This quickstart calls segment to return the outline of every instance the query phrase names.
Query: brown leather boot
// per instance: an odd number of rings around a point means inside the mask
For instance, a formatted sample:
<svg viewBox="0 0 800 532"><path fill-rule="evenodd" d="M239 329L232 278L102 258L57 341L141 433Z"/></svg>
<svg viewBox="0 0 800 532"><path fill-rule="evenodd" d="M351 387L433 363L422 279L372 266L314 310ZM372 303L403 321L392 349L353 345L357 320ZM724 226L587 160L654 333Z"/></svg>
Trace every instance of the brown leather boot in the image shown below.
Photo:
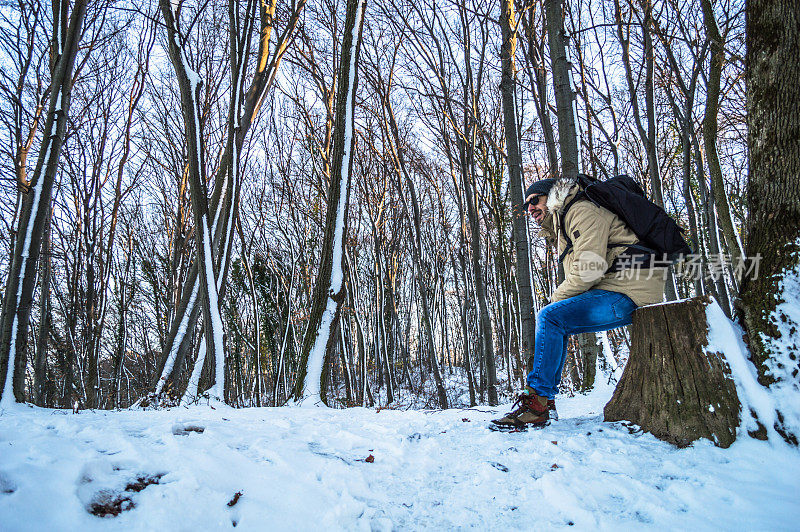
<svg viewBox="0 0 800 532"><path fill-rule="evenodd" d="M518 397L512 408L515 408L503 417L492 421L495 425L506 427L542 426L546 424L549 419L548 398L538 395L531 387L527 387Z"/></svg>

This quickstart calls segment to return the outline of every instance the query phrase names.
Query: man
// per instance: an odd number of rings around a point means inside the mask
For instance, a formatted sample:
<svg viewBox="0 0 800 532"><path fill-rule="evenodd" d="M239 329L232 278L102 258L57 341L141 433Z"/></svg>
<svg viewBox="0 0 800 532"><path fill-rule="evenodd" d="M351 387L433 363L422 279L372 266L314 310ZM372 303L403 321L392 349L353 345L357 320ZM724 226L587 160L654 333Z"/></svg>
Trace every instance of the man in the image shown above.
<svg viewBox="0 0 800 532"><path fill-rule="evenodd" d="M636 268L630 246L638 243L637 237L618 216L586 198L575 178L543 179L532 184L526 192L525 205L550 245L555 244L564 269L565 279L552 294L551 303L542 308L537 315L533 370L527 375L527 385L514 406L520 406L492 423L505 427L542 426L549 420L548 400L552 408L565 361L568 335L606 330L630 324L636 307L662 301L666 277L666 268Z"/></svg>

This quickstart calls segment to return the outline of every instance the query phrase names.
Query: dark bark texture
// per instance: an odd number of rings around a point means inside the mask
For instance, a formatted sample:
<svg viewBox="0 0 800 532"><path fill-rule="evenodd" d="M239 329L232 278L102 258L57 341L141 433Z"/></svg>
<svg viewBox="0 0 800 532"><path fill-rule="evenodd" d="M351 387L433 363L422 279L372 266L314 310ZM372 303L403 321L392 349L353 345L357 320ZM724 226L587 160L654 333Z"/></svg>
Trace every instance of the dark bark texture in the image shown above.
<svg viewBox="0 0 800 532"><path fill-rule="evenodd" d="M576 388L583 392L591 390L595 384L597 358L602 352L596 333L582 333L577 336L578 344L580 352L580 381L576 383Z"/></svg>
<svg viewBox="0 0 800 532"><path fill-rule="evenodd" d="M705 310L711 299L697 297L689 300L639 308L634 313L631 335L632 339L630 357L612 398L605 408L605 421L631 421L658 438L681 447L687 446L699 438L708 438L718 446L727 448L735 441L741 407L727 361L722 353L707 353L704 347L708 345L708 327Z"/></svg>
<svg viewBox="0 0 800 532"><path fill-rule="evenodd" d="M561 158L561 175L567 177L575 177L579 171L579 154L574 111L574 95L570 80L570 66L567 56L567 38L563 23L563 11L562 0L545 0L545 14L552 66L558 123L559 147Z"/></svg>
<svg viewBox="0 0 800 532"><path fill-rule="evenodd" d="M782 275L796 266L800 249L800 103L800 13L795 0L770 1L764 0L750 0L747 5L747 115L750 164L747 198L750 211L747 223L746 254L749 260L760 255L758 275L748 274L743 278L739 311L745 328L752 358L758 370L759 381L766 386L775 382L776 376L767 373L767 362L775 356L773 341L782 337L776 324L787 317L775 315L776 306L782 301L776 297ZM795 328L793 368L778 368L788 377L798 381L798 335Z"/></svg>

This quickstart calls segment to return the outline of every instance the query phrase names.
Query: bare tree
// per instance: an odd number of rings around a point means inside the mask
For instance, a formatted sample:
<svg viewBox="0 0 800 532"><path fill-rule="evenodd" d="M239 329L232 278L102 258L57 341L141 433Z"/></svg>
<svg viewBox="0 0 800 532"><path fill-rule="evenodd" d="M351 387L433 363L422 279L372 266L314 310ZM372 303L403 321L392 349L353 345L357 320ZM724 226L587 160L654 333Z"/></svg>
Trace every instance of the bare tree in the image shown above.
<svg viewBox="0 0 800 532"><path fill-rule="evenodd" d="M292 40L297 23L307 0L298 0L292 3L287 22L273 47L271 39L275 23L276 1L250 0L244 13L239 12L239 2L229 2L231 94L223 153L214 180L214 188L208 209L214 221L212 247L214 262L219 265L217 283L220 292L224 293L234 230L235 211L238 207L240 183L239 158L249 131L258 114L265 96L273 82L285 53ZM192 332L198 317L198 282L199 264L195 263L189 271L166 341L163 346L158 380L153 384L157 397L168 382L174 385L174 372L180 368L191 344ZM245 81L256 11L258 12L258 35L259 41L254 72L249 86L245 90ZM168 2L161 2L163 11Z"/></svg>
<svg viewBox="0 0 800 532"><path fill-rule="evenodd" d="M313 304L299 364L299 368L293 396L296 401L321 401L327 404L326 390L331 352L337 340L337 330L341 307L345 297L344 276L348 205L353 164L354 128L354 111L357 82L358 55L360 48L365 0L348 0L340 66L339 80L347 80L340 83L337 91L332 172L329 189L324 241L319 272L315 284Z"/></svg>
<svg viewBox="0 0 800 532"><path fill-rule="evenodd" d="M44 126L44 133L35 171L27 185L19 225L19 232L24 238L15 246L7 281L0 325L3 340L0 344L0 375L5 376L1 399L4 405L10 405L14 400L24 401L24 387L28 325L36 277L37 265L51 200L53 185L69 112L73 82L72 74L83 29L83 22L87 4L86 0L76 0L71 13L67 0L53 1L53 13L50 98Z"/></svg>
<svg viewBox="0 0 800 532"><path fill-rule="evenodd" d="M708 42L710 47L710 62L706 88L706 98L705 115L703 123L703 140L716 209L728 249L732 256L732 262L736 264L742 262L743 247L740 239L734 227L730 212L730 208L724 186L722 172L717 148L718 116L721 78L725 59L724 42L719 30L714 12L714 7L711 0L701 0L701 4ZM733 281L738 282L738 278Z"/></svg>
<svg viewBox="0 0 800 532"><path fill-rule="evenodd" d="M534 352L535 319L533 313L533 301L531 285L529 246L526 214L523 210L522 157L519 144L517 125L516 99L514 90L516 73L515 60L517 23L514 11L514 0L501 0L501 18L500 22L502 35L501 58L502 66L501 87L509 179L511 194L513 225L513 237L516 254L516 276L519 293L519 313L521 324L521 347L522 355L526 361L532 359Z"/></svg>

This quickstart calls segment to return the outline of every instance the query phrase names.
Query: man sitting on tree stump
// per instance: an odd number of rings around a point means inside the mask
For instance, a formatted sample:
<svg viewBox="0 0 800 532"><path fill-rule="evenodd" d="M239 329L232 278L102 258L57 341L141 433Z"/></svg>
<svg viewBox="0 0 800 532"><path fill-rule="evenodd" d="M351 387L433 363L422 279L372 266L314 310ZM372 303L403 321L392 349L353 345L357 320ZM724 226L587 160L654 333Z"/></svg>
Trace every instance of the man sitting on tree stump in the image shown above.
<svg viewBox="0 0 800 532"><path fill-rule="evenodd" d="M564 280L551 295L551 302L537 313L533 370L527 375L527 385L513 407L518 407L493 423L501 427L516 428L532 425L541 427L550 419L549 411L554 409L554 397L557 391L566 357L569 335L608 330L632 323L632 312L639 306L662 302L667 269L651 262L642 264L637 261L639 239L618 215L588 200L576 178L563 177L538 180L527 189L524 207L541 227L540 233L551 246L554 242L564 270Z"/></svg>

